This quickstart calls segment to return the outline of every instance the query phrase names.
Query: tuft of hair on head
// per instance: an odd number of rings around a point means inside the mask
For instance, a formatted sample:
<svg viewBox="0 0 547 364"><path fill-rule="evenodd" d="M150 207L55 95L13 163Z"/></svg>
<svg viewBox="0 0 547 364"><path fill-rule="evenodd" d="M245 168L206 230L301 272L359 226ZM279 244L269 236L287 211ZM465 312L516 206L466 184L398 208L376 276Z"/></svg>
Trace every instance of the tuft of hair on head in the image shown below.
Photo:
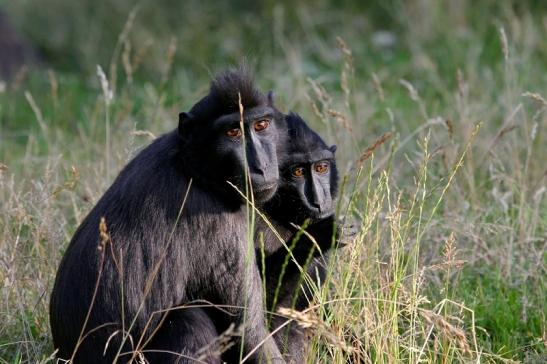
<svg viewBox="0 0 547 364"><path fill-rule="evenodd" d="M254 76L248 65L244 63L235 68L231 68L216 75L211 84L210 95L222 105L225 110L239 110L239 97L241 97L241 103L244 108L251 108L266 103L267 99L266 95L256 88L254 82Z"/></svg>
<svg viewBox="0 0 547 364"><path fill-rule="evenodd" d="M322 138L312 129L305 122L297 113L291 111L286 117L286 122L288 129L290 144L299 150L315 150L319 148L324 149L329 149L329 148Z"/></svg>
<svg viewBox="0 0 547 364"><path fill-rule="evenodd" d="M238 67L234 67L219 73L212 80L209 93L194 105L189 112L183 113L179 116L179 132L184 133L181 126L191 121L211 121L225 114L235 113L239 111L239 102L241 96L241 103L244 109L248 109L256 106L270 104L268 97L255 87L253 74L244 62Z"/></svg>

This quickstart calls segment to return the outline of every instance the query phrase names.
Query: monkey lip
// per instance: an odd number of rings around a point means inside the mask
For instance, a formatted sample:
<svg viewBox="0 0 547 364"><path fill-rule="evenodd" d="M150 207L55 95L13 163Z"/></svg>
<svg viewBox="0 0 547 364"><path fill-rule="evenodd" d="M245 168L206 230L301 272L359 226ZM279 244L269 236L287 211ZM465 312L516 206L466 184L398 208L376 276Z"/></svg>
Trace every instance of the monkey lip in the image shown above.
<svg viewBox="0 0 547 364"><path fill-rule="evenodd" d="M310 207L310 217L314 220L320 220L325 218L333 214L334 212L334 208L329 208L321 210L318 208L314 207Z"/></svg>
<svg viewBox="0 0 547 364"><path fill-rule="evenodd" d="M277 190L277 185L278 187L277 181L275 182L265 184L261 184L255 187L253 187L253 192L255 196L255 197L258 201L263 202L270 200L274 195Z"/></svg>
<svg viewBox="0 0 547 364"><path fill-rule="evenodd" d="M261 184L255 187L253 185L253 191L256 192L262 192L267 191L273 189L277 187L277 181L273 182L267 183L264 184Z"/></svg>

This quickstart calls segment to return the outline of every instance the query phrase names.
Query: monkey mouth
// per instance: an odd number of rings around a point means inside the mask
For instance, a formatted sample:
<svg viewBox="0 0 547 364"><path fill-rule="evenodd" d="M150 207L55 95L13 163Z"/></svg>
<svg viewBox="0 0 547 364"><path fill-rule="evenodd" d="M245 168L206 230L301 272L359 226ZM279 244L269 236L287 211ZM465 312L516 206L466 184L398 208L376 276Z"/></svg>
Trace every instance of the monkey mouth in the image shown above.
<svg viewBox="0 0 547 364"><path fill-rule="evenodd" d="M253 191L257 192L266 191L277 187L277 182L271 182L269 183L261 184L255 187L253 185Z"/></svg>
<svg viewBox="0 0 547 364"><path fill-rule="evenodd" d="M277 190L278 183L276 182L267 183L258 185L257 187L253 186L253 193L255 197L259 202L263 202L267 201L272 198Z"/></svg>
<svg viewBox="0 0 547 364"><path fill-rule="evenodd" d="M319 208L310 206L309 208L309 212L307 218L311 218L313 222L321 220L330 216L334 214L334 208L320 209Z"/></svg>

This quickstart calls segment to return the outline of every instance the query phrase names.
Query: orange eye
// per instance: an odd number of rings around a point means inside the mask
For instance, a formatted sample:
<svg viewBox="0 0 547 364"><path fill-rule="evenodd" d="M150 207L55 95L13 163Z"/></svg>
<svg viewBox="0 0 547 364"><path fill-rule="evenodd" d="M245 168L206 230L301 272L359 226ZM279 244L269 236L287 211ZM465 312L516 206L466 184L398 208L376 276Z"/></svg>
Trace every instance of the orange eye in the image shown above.
<svg viewBox="0 0 547 364"><path fill-rule="evenodd" d="M295 167L292 171L292 175L295 177L299 178L303 176L304 174L304 168L302 167Z"/></svg>
<svg viewBox="0 0 547 364"><path fill-rule="evenodd" d="M321 162L319 162L314 165L314 168L315 172L322 174L326 173L329 169L329 163L325 161Z"/></svg>
<svg viewBox="0 0 547 364"><path fill-rule="evenodd" d="M226 135L232 138L237 138L241 137L242 134L240 129L238 128L234 128L229 130L226 132Z"/></svg>
<svg viewBox="0 0 547 364"><path fill-rule="evenodd" d="M264 120L260 120L254 123L253 126L254 130L258 132L262 131L268 128L270 123L270 121L266 119L262 119Z"/></svg>

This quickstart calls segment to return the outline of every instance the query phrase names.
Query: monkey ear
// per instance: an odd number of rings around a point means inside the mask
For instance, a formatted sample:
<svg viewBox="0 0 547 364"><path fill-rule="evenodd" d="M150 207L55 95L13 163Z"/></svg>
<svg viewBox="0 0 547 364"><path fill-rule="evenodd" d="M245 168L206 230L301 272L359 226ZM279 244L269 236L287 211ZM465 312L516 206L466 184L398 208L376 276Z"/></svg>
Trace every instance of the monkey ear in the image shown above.
<svg viewBox="0 0 547 364"><path fill-rule="evenodd" d="M328 148L333 154L336 152L337 148L337 146L335 145L333 145Z"/></svg>
<svg viewBox="0 0 547 364"><path fill-rule="evenodd" d="M275 95L273 90L270 90L267 95L268 104L269 106L273 106L274 99Z"/></svg>
<svg viewBox="0 0 547 364"><path fill-rule="evenodd" d="M189 112L181 112L179 115L178 134L182 136L188 131L188 128L190 123L193 118L193 115Z"/></svg>

